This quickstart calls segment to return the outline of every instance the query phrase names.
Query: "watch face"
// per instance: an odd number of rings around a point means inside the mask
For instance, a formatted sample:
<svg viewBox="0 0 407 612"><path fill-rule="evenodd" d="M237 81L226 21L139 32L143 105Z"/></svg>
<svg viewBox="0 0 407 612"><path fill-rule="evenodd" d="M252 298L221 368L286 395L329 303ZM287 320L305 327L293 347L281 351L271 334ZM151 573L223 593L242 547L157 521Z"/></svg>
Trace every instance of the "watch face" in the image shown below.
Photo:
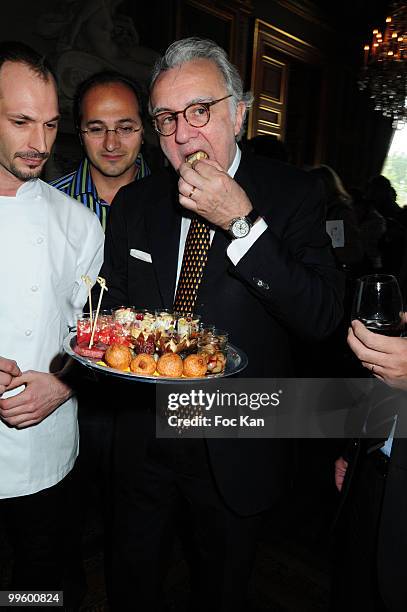
<svg viewBox="0 0 407 612"><path fill-rule="evenodd" d="M248 235L250 230L250 225L246 219L244 218L239 218L234 221L234 222L231 227L231 232L235 238L242 238Z"/></svg>

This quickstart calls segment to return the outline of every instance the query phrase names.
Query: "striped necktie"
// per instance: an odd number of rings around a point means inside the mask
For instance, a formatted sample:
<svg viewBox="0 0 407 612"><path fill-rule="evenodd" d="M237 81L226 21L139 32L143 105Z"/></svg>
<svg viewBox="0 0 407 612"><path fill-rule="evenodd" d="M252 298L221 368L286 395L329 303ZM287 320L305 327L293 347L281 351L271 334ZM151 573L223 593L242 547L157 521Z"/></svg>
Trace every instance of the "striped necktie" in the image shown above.
<svg viewBox="0 0 407 612"><path fill-rule="evenodd" d="M205 266L207 261L210 244L210 230L208 225L203 221L194 216L191 222L185 244L183 259L174 304L174 310L181 313L185 314L193 312L199 286L201 282Z"/></svg>

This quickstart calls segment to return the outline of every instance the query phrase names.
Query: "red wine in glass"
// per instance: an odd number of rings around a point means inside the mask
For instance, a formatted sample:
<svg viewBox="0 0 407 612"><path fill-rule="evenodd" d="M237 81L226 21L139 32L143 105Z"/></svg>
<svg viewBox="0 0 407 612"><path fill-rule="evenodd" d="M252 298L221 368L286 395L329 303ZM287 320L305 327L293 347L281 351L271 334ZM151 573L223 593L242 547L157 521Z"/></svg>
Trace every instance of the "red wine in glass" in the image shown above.
<svg viewBox="0 0 407 612"><path fill-rule="evenodd" d="M357 285L354 298L352 313L352 319L358 319L371 331L375 333L387 336L399 337L403 335L404 328L403 309L403 305L401 293L397 280L393 275L376 274L365 276L357 280Z"/></svg>
<svg viewBox="0 0 407 612"><path fill-rule="evenodd" d="M373 319L364 319L360 317L359 319L367 328L370 331L377 334L394 337L400 337L403 333L404 329L404 325L402 321L389 321Z"/></svg>

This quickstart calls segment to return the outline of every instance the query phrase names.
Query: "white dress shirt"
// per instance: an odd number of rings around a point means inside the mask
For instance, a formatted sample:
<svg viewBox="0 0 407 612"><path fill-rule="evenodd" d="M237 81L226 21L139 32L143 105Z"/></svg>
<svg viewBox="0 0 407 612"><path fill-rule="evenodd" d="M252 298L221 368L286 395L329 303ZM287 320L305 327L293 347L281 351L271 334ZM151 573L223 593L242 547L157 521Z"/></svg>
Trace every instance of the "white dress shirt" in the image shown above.
<svg viewBox="0 0 407 612"><path fill-rule="evenodd" d="M40 180L36 179L25 183L19 188L15 197L0 196L0 275L2 287L0 294L0 356L15 360L22 371L31 370L54 372L60 370L62 358L62 343L87 299L87 289L80 276L88 274L94 281L103 260L103 232L97 217L80 203ZM34 493L56 484L72 469L78 452L77 404L75 398L71 398L37 425L21 429L10 427L0 420L0 498L16 497ZM17 391L3 394L3 399L22 390L21 386Z"/></svg>
<svg viewBox="0 0 407 612"><path fill-rule="evenodd" d="M259 219L251 229L249 233L246 237L233 240L226 250L228 256L235 267L255 242L268 227L264 219ZM176 283L177 287L181 269L186 240L191 220L183 216L181 225ZM229 176L234 177L240 164L241 156L241 151L236 144L236 152L232 163L228 171ZM215 231L210 229L210 243L211 245Z"/></svg>

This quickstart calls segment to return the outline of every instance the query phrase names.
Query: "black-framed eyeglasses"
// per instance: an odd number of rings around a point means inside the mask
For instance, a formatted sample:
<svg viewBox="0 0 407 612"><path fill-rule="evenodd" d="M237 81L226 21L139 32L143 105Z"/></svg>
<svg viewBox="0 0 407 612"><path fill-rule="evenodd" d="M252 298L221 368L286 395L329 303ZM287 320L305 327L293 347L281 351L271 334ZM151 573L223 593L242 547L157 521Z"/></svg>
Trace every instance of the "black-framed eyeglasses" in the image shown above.
<svg viewBox="0 0 407 612"><path fill-rule="evenodd" d="M137 127L129 126L118 126L109 130L106 126L92 126L85 130L80 129L81 134L86 134L90 139L94 139L96 140L105 138L109 132L115 132L116 136L120 138L128 138L141 129L141 125Z"/></svg>
<svg viewBox="0 0 407 612"><path fill-rule="evenodd" d="M153 123L156 131L163 136L170 136L175 133L177 126L178 115L182 114L187 123L193 127L203 127L210 121L210 107L232 96L232 93L219 99L209 102L201 102L188 105L185 109L174 112L165 111L157 114L153 117Z"/></svg>

